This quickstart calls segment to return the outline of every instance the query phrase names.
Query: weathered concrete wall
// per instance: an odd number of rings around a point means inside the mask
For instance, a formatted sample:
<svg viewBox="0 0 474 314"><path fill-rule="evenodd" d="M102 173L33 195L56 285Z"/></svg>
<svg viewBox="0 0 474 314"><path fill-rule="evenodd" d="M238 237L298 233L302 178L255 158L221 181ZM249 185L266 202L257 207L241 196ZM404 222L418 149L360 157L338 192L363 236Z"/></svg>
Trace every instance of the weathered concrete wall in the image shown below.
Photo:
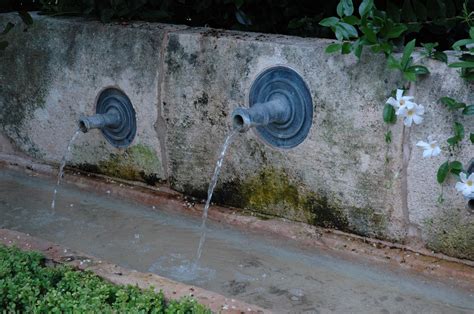
<svg viewBox="0 0 474 314"><path fill-rule="evenodd" d="M132 179L165 180L164 166L161 161L162 149L154 125L159 118L157 102L160 50L164 30L170 27L164 26L150 28L145 24L128 27L103 25L97 22L83 23L68 19L50 20L38 17L34 24L24 33L24 27L15 15L2 16L2 24L11 21L18 25L7 36L10 46L1 54L0 121L4 133L16 143L19 148L34 157L50 162L57 162L65 152L68 142L77 128L77 121L80 116L94 114L97 95L104 89L111 86L121 88L134 104L139 122L137 136L132 147L126 150L116 150L96 131L78 139L75 145L74 162L83 167L100 171L115 176L124 176Z"/></svg>
<svg viewBox="0 0 474 314"><path fill-rule="evenodd" d="M329 55L323 52L329 41L324 40L176 27L138 23L127 26L101 24L97 22L39 17L27 34L18 29L7 36L13 45L5 51L1 61L0 120L4 134L23 151L41 160L59 162L80 115L93 113L96 95L106 86L118 86L128 94L137 111L139 129L132 147L124 151L112 148L97 131L82 137L75 145L72 164L90 170L151 183L157 180L167 180L174 189L204 198L220 145L230 128L230 113L238 106L245 105L252 82L264 69L274 65L286 65L300 73L310 88L314 104L313 126L306 141L292 150L275 150L261 143L252 131L239 136L229 150L215 196L216 202L327 227L332 227L367 236L399 241L416 241L453 256L474 259L474 218L465 207L465 201L455 192L453 180L444 189L445 203L437 203L440 188L434 177L442 158L424 160L414 144L432 134L443 140L450 136L452 120L437 100L442 96L451 96L467 102L474 100L474 87L462 81L456 71L432 60L428 64L433 73L417 85L415 92L418 102L427 107L424 124L412 129L409 140L413 149L409 160L406 202L402 177L402 123L388 128L381 119L382 108L391 91L402 84L401 78L386 69L383 56L365 54L360 62L351 56ZM457 151L458 159L467 162L474 154L472 144ZM385 144L384 134L389 129L393 132L392 144ZM5 23L14 17L5 14L0 20Z"/></svg>

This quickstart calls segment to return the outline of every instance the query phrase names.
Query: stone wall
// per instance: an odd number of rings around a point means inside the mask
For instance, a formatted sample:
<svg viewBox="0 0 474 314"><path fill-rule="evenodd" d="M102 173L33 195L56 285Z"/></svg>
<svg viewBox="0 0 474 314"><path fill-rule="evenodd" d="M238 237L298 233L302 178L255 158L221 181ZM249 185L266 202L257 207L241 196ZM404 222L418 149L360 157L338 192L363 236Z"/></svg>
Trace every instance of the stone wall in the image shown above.
<svg viewBox="0 0 474 314"><path fill-rule="evenodd" d="M474 260L474 217L466 207L466 201L454 190L454 178L444 187L444 203L437 202L441 189L434 177L444 158L423 159L421 150L414 145L432 133L441 141L450 136L454 117L437 101L441 96L448 96L471 103L474 98L474 84L464 83L456 71L437 61L425 61L432 73L415 86L416 100L427 108L424 123L411 129L409 137L403 134L402 123L388 127L381 119L383 105L393 89L402 85L402 79L395 72L386 70L384 56L367 53L359 60L352 56L324 53L329 40L301 38L144 23L102 25L98 22L78 19L58 19L35 16L35 23L25 32L18 24L6 37L11 45L1 54L0 123L2 134L21 151L43 162L58 163L75 131L78 117L93 113L98 92L112 85L123 90L131 99L137 113L138 130L136 139L129 149L114 149L96 130L81 136L74 145L71 165L86 170L148 183L165 182L178 191L204 199L220 146L231 127L230 114L235 107L247 105L250 86L259 73L276 64L293 68L304 78L311 92L314 105L313 125L307 140L292 150L278 150L263 144L252 131L238 136L229 149L215 195L216 202L258 212L392 241L423 245L452 256ZM407 168L407 182L403 182L402 161L402 138L409 142L412 149ZM465 145L455 155L466 164L474 155L473 145ZM16 15L0 15L1 24L13 21L20 24ZM384 135L390 129L392 133L392 144L386 144ZM472 120L465 119L465 126L473 132Z"/></svg>

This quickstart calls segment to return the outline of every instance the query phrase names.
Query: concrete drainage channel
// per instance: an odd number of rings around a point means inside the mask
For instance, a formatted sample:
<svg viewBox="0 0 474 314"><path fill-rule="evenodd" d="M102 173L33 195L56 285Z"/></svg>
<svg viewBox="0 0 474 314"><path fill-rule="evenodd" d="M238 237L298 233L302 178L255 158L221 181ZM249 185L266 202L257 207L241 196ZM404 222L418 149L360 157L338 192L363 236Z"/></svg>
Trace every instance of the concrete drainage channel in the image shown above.
<svg viewBox="0 0 474 314"><path fill-rule="evenodd" d="M37 17L28 33L13 31L7 35L12 44L6 52L5 75L18 68L19 77L2 86L0 120L2 131L0 148L13 144L2 157L6 167L49 169L45 164L56 164L64 153L64 144L78 126L83 132L99 128L74 142L71 165L75 175L65 178L85 191L65 185L58 212L51 215L42 207L49 179L30 178L4 170L1 176L5 209L2 213L2 226L26 232L144 272L151 271L236 298L276 311L392 311L472 311L474 253L472 203L445 192L446 203L436 204L437 184L420 179L435 169L413 157L409 162L408 195L400 196L399 166L402 160L397 148L387 148L383 139L384 126L380 124L378 105L386 99L386 86L394 86L398 79L385 73L384 63L377 59L339 62L324 53L327 41L134 23L126 27L80 20ZM229 152L215 195L218 202L243 209L214 208L209 214L212 220L225 223L210 226L208 250L203 257L208 269L192 278L184 276L180 267L190 262L189 245L196 236L195 223L188 215L175 217L176 213L200 215L200 206L190 202L186 207L176 192L155 195L157 190L176 191L202 198L206 191L216 150L232 125L244 131ZM452 79L455 70L435 65L431 78L420 82L418 96L430 107L445 82L463 98L472 98L472 90ZM238 307L220 297L213 310L261 310L240 302ZM449 134L449 120L429 123L430 133ZM76 175L77 170L94 172L109 183ZM257 212L265 217L287 218L263 221L252 216ZM463 158L474 155L471 147L459 151ZM19 190L30 191L31 200L22 200ZM393 141L401 140L402 130L393 129ZM20 235L3 230L7 242ZM341 229L347 233L315 227L303 223ZM33 93L22 85L27 81L37 87ZM17 18L11 15L0 15L0 22ZM136 187L138 180L156 188ZM134 181L117 185L110 180ZM35 160L18 158L23 152ZM39 60L34 66L24 60ZM263 233L253 237L248 230ZM374 270L363 269L367 262ZM111 195L124 201L115 203ZM26 80L21 73L31 73Z"/></svg>
<svg viewBox="0 0 474 314"><path fill-rule="evenodd" d="M4 162L0 178L1 197L7 204L1 212L2 226L60 243L63 247L52 251L61 253L66 246L85 253L66 253L59 256L87 256L72 262L81 267L88 267L108 280L118 283L137 283L141 286L157 285L173 298L186 293L192 294L215 310L263 310L236 300L243 300L275 312L298 312L324 310L340 312L373 310L418 309L431 312L447 310L461 313L471 311L474 279L473 265L418 253L380 241L369 242L365 239L278 220L262 220L252 216L241 216L232 209L214 207L209 216L213 222L209 225L208 248L204 253L202 263L213 270L210 277L192 278L177 278L193 286L186 286L152 275L130 272L127 268L146 272L150 271L165 277L173 275L171 265L183 265L194 252L198 239L200 206L192 206L179 195L137 186L71 173L66 176L61 198L58 199L57 216L47 215L52 183L47 174L54 175L54 169L16 158L14 162ZM51 256L47 248L56 247L47 241L29 238L11 231L2 231L5 244L19 243L22 247L39 248ZM28 202L17 203L19 190L31 196ZM25 177L23 166L37 170ZM200 289L195 286L225 294L221 296ZM109 265L108 261L126 268ZM95 261L82 263L82 259ZM340 302L341 294L346 302Z"/></svg>

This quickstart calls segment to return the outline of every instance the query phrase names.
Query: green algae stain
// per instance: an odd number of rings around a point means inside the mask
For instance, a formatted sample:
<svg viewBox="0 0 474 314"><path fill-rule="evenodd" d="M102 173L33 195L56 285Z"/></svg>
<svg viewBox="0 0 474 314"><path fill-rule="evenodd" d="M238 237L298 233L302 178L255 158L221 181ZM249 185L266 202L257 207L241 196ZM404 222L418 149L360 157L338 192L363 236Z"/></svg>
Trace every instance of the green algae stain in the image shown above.
<svg viewBox="0 0 474 314"><path fill-rule="evenodd" d="M266 217L270 216L283 217L292 220L304 222L323 227L328 227L346 230L348 225L343 209L332 204L325 195L319 195L313 192L303 192L300 184L289 176L285 171L278 169L268 167L243 182L239 181L227 182L218 187L215 192L214 200L218 203L235 206L253 211Z"/></svg>
<svg viewBox="0 0 474 314"><path fill-rule="evenodd" d="M247 207L266 213L276 214L280 216L289 210L300 206L299 193L297 187L291 183L288 177L284 172L270 168L266 168L243 184L241 192L245 197L246 208Z"/></svg>
<svg viewBox="0 0 474 314"><path fill-rule="evenodd" d="M470 260L474 260L474 217L464 217L459 209L452 209L433 219L425 222L425 224L428 228L429 237L428 238L428 247L433 250L451 256Z"/></svg>
<svg viewBox="0 0 474 314"><path fill-rule="evenodd" d="M122 154L110 154L108 159L100 161L97 165L84 164L76 165L76 167L85 171L103 174L113 177L134 181L142 181L150 185L155 185L156 183L161 181L158 174L161 168L161 163L154 150L150 147L139 144L126 149Z"/></svg>
<svg viewBox="0 0 474 314"><path fill-rule="evenodd" d="M350 229L354 232L360 235L365 236L381 238L384 238L386 233L387 222L384 214L376 211L372 208L360 208L352 207L348 212L348 216L350 223Z"/></svg>
<svg viewBox="0 0 474 314"><path fill-rule="evenodd" d="M324 195L318 197L315 193L311 193L306 196L303 209L304 208L310 213L311 217L310 223L319 226L327 228L334 228L345 231L348 230L348 221L344 210L333 202L332 205L328 198L328 197Z"/></svg>
<svg viewBox="0 0 474 314"><path fill-rule="evenodd" d="M300 181L289 176L284 170L271 167L266 167L254 175L242 180L236 179L218 184L213 195L213 202L224 205L232 206L253 212L257 215L262 215L267 219L271 217L282 217L290 220L303 222L326 228L332 228L365 236L374 236L380 238L384 238L387 223L384 214L371 208L361 208L349 207L338 199L322 191L311 191L307 188ZM181 190L186 194L194 196L200 199L206 199L206 187L197 188L186 184Z"/></svg>

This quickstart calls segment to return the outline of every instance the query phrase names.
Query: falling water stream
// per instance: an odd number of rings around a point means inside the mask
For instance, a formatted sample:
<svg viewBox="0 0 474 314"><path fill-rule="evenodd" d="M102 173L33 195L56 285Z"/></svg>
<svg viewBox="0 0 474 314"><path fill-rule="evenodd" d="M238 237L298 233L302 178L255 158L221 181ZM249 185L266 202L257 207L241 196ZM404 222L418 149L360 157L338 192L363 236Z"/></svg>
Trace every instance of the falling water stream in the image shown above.
<svg viewBox="0 0 474 314"><path fill-rule="evenodd" d="M51 204L51 209L54 210L55 208L56 199L57 195L57 191L64 173L64 168L68 160L72 146L72 145L77 138L78 136L81 132L80 130L77 130L69 142L67 146L67 149L61 161L61 162L57 179L57 181L53 194L53 198Z"/></svg>
<svg viewBox="0 0 474 314"><path fill-rule="evenodd" d="M208 189L207 199L203 210L202 219L200 230L200 239L196 254L194 259L186 257L186 254L181 254L179 253L162 256L150 266L149 271L157 273L165 273L176 280L185 282L206 283L215 278L216 273L215 269L204 267L199 265L206 237L207 230L206 225L209 207L210 207L213 192L217 182L226 152L232 140L239 130L234 128L227 136L221 149Z"/></svg>
<svg viewBox="0 0 474 314"><path fill-rule="evenodd" d="M212 178L208 188L207 199L203 212L202 218L201 233L199 244L197 251L194 265L197 266L202 255L202 251L206 236L206 223L213 192L215 188L222 166L226 151L234 135L238 133L238 129L233 129L228 135L225 140L216 164Z"/></svg>

